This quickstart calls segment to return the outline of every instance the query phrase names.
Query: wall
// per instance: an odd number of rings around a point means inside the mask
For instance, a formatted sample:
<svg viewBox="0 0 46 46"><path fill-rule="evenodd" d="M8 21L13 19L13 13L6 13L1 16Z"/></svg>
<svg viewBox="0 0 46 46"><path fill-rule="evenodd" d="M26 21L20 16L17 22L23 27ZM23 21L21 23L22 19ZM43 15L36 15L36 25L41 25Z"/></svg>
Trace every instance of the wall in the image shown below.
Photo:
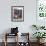
<svg viewBox="0 0 46 46"><path fill-rule="evenodd" d="M19 32L30 32L30 36L32 36L32 32L33 32L31 28L29 27L33 24L36 24L36 0L13 0L15 1L11 0L0 0L0 34L4 34L2 33L7 32L7 29L9 32L9 28L13 27L17 27L15 26L19 27ZM11 22L11 6L24 6L24 22Z"/></svg>

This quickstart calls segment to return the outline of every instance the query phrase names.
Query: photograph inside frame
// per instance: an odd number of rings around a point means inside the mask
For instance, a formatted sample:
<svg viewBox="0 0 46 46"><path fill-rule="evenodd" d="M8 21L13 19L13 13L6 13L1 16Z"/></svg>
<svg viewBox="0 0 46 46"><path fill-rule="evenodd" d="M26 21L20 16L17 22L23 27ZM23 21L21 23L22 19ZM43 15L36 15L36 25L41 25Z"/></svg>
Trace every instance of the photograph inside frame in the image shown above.
<svg viewBox="0 0 46 46"><path fill-rule="evenodd" d="M12 11L11 15L12 13L11 19L12 17L12 21L16 22L20 22L24 21L24 6L12 6L11 13Z"/></svg>

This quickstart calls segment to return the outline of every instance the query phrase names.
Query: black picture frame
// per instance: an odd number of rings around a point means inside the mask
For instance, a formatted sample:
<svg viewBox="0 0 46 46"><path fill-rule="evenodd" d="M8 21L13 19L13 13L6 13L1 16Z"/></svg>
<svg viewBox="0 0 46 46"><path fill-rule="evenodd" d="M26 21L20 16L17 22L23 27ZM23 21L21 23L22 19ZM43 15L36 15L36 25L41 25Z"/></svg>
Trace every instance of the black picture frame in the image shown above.
<svg viewBox="0 0 46 46"><path fill-rule="evenodd" d="M14 22L23 22L24 20L24 6L11 6L11 21Z"/></svg>

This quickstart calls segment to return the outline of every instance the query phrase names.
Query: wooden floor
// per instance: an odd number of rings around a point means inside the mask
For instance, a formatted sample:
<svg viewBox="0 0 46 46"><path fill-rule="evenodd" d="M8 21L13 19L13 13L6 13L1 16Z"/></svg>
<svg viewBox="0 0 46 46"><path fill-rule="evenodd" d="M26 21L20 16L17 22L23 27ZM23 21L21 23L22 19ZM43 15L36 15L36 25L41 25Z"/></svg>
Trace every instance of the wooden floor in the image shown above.
<svg viewBox="0 0 46 46"><path fill-rule="evenodd" d="M16 45L14 41L14 43L10 42L10 44L9 42L7 46L15 46ZM30 43L30 46L37 46L37 43L32 43L34 42ZM0 46L5 46L3 42L1 43L0 41ZM46 44L45 42L44 45L41 46L46 46ZM22 45L21 44L21 46L22 46ZM24 46L25 46L25 45L24 44Z"/></svg>

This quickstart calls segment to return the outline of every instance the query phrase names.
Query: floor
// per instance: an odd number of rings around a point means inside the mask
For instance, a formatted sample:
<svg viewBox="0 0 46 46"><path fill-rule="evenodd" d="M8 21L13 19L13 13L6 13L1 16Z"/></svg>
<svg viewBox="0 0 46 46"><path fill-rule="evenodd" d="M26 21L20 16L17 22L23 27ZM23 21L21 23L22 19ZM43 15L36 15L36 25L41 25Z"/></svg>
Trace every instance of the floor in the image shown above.
<svg viewBox="0 0 46 46"><path fill-rule="evenodd" d="M7 44L9 45L6 46L15 46L15 43L11 43L13 42ZM37 46L37 43L32 43L34 42L30 43L31 45L29 46ZM2 44L0 41L0 46L4 46L4 45L3 41ZM44 45L41 46L46 46L46 44L45 42ZM20 46L24 46L26 45L22 45Z"/></svg>

